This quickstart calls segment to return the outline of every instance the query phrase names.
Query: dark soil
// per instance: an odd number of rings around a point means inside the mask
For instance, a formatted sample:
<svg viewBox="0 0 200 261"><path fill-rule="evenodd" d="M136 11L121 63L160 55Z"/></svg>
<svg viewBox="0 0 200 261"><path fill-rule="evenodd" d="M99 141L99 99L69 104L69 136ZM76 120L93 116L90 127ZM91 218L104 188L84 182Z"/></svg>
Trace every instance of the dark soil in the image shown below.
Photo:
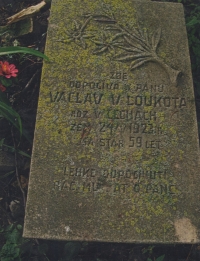
<svg viewBox="0 0 200 261"><path fill-rule="evenodd" d="M28 251L23 254L23 260L27 260L74 261L136 261L145 261L149 258L155 261L160 256L165 254L164 261L200 261L200 246L196 245L161 245L135 244L91 243L84 242L76 243L54 241L32 240L27 243L21 244L24 249L25 244L29 244ZM15 64L19 71L18 77L13 83L13 85L6 90L6 94L15 110L19 113L23 123L24 129L28 134L32 142L33 138L35 122L42 64L42 60L36 57L29 55L16 54L8 57L3 58ZM4 178L0 178L0 227L5 228L10 224L23 224L24 214L24 199L16 177L16 171ZM12 46L13 42L17 40L20 46L31 47L44 53L44 51L50 4L47 4L40 12L33 17L33 32L16 38L0 37L0 46ZM6 25L6 19L10 16L30 6L38 4L42 0L0 0L0 26ZM32 143L23 137L20 140L19 135L6 120L0 122L0 133L5 138L6 144L13 146L13 140L17 148L31 155ZM30 159L19 154L17 159L18 169L18 175L23 189L26 195L28 187L28 179L30 167ZM9 206L14 201L20 202L14 212ZM3 233L0 239L0 249L5 244L6 239ZM39 251L43 247L45 251ZM12 259L11 257L10 261L20 259Z"/></svg>

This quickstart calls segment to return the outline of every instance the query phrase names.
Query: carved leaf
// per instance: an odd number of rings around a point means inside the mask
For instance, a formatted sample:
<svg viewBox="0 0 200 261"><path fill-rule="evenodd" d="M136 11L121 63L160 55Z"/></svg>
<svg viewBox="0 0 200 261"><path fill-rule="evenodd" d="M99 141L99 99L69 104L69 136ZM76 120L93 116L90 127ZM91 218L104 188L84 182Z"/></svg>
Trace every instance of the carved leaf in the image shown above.
<svg viewBox="0 0 200 261"><path fill-rule="evenodd" d="M87 18L92 16L92 14L90 13L86 13L82 15L83 17Z"/></svg>
<svg viewBox="0 0 200 261"><path fill-rule="evenodd" d="M158 28L154 33L152 37L152 48L155 52L160 41L161 33L161 28Z"/></svg>
<svg viewBox="0 0 200 261"><path fill-rule="evenodd" d="M148 34L146 29L144 32L144 38L147 45L149 46L149 39Z"/></svg>
<svg viewBox="0 0 200 261"><path fill-rule="evenodd" d="M109 17L110 16L104 15L93 15L94 20L97 19L113 19Z"/></svg>
<svg viewBox="0 0 200 261"><path fill-rule="evenodd" d="M103 42L95 40L96 39L93 40L92 38L91 41L97 45L102 46Z"/></svg>
<svg viewBox="0 0 200 261"><path fill-rule="evenodd" d="M125 33L118 33L116 34L115 34L111 40L113 41L119 38L124 36Z"/></svg>
<svg viewBox="0 0 200 261"><path fill-rule="evenodd" d="M114 60L123 62L130 61L135 59L135 55L133 54L127 54L127 52L123 53L121 53L121 54L114 57Z"/></svg>
<svg viewBox="0 0 200 261"><path fill-rule="evenodd" d="M75 39L72 40L76 43L74 44L76 44L84 49L88 48L87 47L86 43L82 37Z"/></svg>
<svg viewBox="0 0 200 261"><path fill-rule="evenodd" d="M143 53L144 50L143 50L136 48L132 47L134 48L129 47L125 47L121 45L121 43L116 44L118 43L114 44L113 45L113 46L117 46L119 48L127 51L130 52Z"/></svg>
<svg viewBox="0 0 200 261"><path fill-rule="evenodd" d="M149 48L149 47L145 41L144 39L140 38L133 34L133 35L128 34L127 36L127 40L129 40L129 41L132 46L136 44L138 46L136 47L142 50L149 51L150 51Z"/></svg>
<svg viewBox="0 0 200 261"><path fill-rule="evenodd" d="M147 50L140 45L142 44L138 44L138 40L136 44L136 41L134 41L126 36L124 36L125 41L130 45L138 49L139 50L144 51Z"/></svg>
<svg viewBox="0 0 200 261"><path fill-rule="evenodd" d="M73 23L73 30L79 30L81 27L81 25L78 21L74 20Z"/></svg>
<svg viewBox="0 0 200 261"><path fill-rule="evenodd" d="M144 49L146 51L150 51L150 48L148 44L145 40L144 38L139 38L135 35L132 35L132 37L133 37L135 42L140 46L140 48Z"/></svg>
<svg viewBox="0 0 200 261"><path fill-rule="evenodd" d="M99 55L107 51L108 49L108 47L107 46L103 46L105 47L95 49L92 53L96 55Z"/></svg>
<svg viewBox="0 0 200 261"><path fill-rule="evenodd" d="M137 22L134 27L131 28L131 30L136 36L141 37L143 36L143 31L141 29L139 24Z"/></svg>
<svg viewBox="0 0 200 261"><path fill-rule="evenodd" d="M59 42L67 44L71 43L73 40L74 39L69 38L67 39L59 39L54 41Z"/></svg>
<svg viewBox="0 0 200 261"><path fill-rule="evenodd" d="M145 52L138 54L132 54L125 52L126 53L122 53L114 57L115 60L123 62L134 60L139 58L150 57L151 55L147 53L143 53Z"/></svg>
<svg viewBox="0 0 200 261"><path fill-rule="evenodd" d="M120 31L118 27L114 25L110 24L110 25L105 27L105 30L115 30Z"/></svg>
<svg viewBox="0 0 200 261"><path fill-rule="evenodd" d="M88 39L93 38L95 36L91 34L86 34L82 36L83 38Z"/></svg>
<svg viewBox="0 0 200 261"><path fill-rule="evenodd" d="M86 49L87 46L86 43L83 38L80 38L80 46L84 49Z"/></svg>
<svg viewBox="0 0 200 261"><path fill-rule="evenodd" d="M132 62L130 66L130 70L133 70L139 67L145 63L149 61L151 61L151 57L150 59L146 58L148 59L144 58L140 58L142 59L138 59Z"/></svg>
<svg viewBox="0 0 200 261"><path fill-rule="evenodd" d="M118 41L120 42L112 42L112 46L115 46L122 49L121 47L122 47L124 42L122 41Z"/></svg>
<svg viewBox="0 0 200 261"><path fill-rule="evenodd" d="M94 22L95 21L96 21L100 23L104 23L115 24L116 22L114 19L109 17L110 16L100 15L93 15Z"/></svg>

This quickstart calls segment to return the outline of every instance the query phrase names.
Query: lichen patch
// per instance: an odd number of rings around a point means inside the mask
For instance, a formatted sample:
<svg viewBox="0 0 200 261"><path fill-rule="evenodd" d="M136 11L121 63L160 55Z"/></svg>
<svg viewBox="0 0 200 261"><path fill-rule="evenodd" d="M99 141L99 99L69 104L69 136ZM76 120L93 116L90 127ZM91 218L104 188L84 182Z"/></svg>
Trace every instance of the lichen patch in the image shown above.
<svg viewBox="0 0 200 261"><path fill-rule="evenodd" d="M197 231L196 227L192 224L190 219L188 218L181 218L183 219L179 219L174 222L175 230L177 238L178 236L178 241L187 243L196 242L197 242Z"/></svg>

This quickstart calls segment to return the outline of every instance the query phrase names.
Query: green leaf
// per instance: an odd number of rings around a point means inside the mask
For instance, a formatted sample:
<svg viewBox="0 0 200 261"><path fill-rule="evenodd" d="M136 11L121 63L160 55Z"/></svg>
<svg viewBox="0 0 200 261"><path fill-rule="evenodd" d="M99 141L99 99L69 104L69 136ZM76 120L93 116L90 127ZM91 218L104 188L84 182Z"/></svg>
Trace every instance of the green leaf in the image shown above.
<svg viewBox="0 0 200 261"><path fill-rule="evenodd" d="M10 106L10 103L5 93L1 92L0 93L0 102L3 102L9 106Z"/></svg>
<svg viewBox="0 0 200 261"><path fill-rule="evenodd" d="M0 147L2 147L4 143L5 138L4 138L0 140Z"/></svg>
<svg viewBox="0 0 200 261"><path fill-rule="evenodd" d="M165 255L163 255L159 257L155 260L158 261L163 261L165 257Z"/></svg>
<svg viewBox="0 0 200 261"><path fill-rule="evenodd" d="M14 110L13 110L11 106L9 106L0 100L0 114L13 124L19 131L20 133L20 137L22 134L22 124L21 119L18 113Z"/></svg>
<svg viewBox="0 0 200 261"><path fill-rule="evenodd" d="M20 224L18 224L17 227L18 230L22 230L23 228L24 227Z"/></svg>
<svg viewBox="0 0 200 261"><path fill-rule="evenodd" d="M5 87L8 87L12 85L12 79L9 79L2 77L1 76L0 81Z"/></svg>
<svg viewBox="0 0 200 261"><path fill-rule="evenodd" d="M13 171L9 172L5 174L0 176L0 179L2 179L14 173L16 171Z"/></svg>
<svg viewBox="0 0 200 261"><path fill-rule="evenodd" d="M20 131L20 135L23 134L26 139L31 143L31 140L28 132L24 129L22 131L22 124L20 116L15 110L14 111L10 105L9 101L4 93L0 92L0 115L1 115L7 119L9 121ZM25 154L24 156L26 156Z"/></svg>
<svg viewBox="0 0 200 261"><path fill-rule="evenodd" d="M17 149L16 152L26 157L30 158L32 157L28 154L22 151ZM5 144L2 145L5 146L5 147L10 149L10 152L15 152L15 148L13 146L9 146ZM1 142L0 140L0 144L1 146Z"/></svg>
<svg viewBox="0 0 200 261"><path fill-rule="evenodd" d="M152 259L148 258L147 261L152 261Z"/></svg>
<svg viewBox="0 0 200 261"><path fill-rule="evenodd" d="M196 16L194 17L193 18L193 19L189 21L186 25L187 26L193 26L200 23L200 22Z"/></svg>
<svg viewBox="0 0 200 261"><path fill-rule="evenodd" d="M5 235L6 241L7 239L6 243L17 244L20 242L21 238L22 230L21 231L15 227L10 231L8 231Z"/></svg>
<svg viewBox="0 0 200 261"><path fill-rule="evenodd" d="M8 225L5 231L7 232L8 231L12 231L14 227L14 224L10 224L12 225Z"/></svg>
<svg viewBox="0 0 200 261"><path fill-rule="evenodd" d="M9 261L14 260L14 259L19 257L20 253L20 249L18 248L17 244L10 244L6 243L2 248L0 253L1 259L1 261Z"/></svg>
<svg viewBox="0 0 200 261"><path fill-rule="evenodd" d="M0 55L4 55L20 53L25 53L37 56L41 58L43 58L47 60L48 62L49 60L49 58L47 56L40 52L30 48L24 47L0 47Z"/></svg>

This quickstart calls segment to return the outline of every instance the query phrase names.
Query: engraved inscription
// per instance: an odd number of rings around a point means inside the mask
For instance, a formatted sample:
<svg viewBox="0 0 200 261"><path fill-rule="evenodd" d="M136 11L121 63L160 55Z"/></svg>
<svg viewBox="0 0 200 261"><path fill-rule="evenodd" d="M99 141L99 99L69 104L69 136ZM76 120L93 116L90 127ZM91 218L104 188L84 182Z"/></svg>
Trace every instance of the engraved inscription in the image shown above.
<svg viewBox="0 0 200 261"><path fill-rule="evenodd" d="M72 135L76 135L76 146L93 149L99 148L103 151L110 151L114 152L121 151L128 149L130 153L136 151L146 150L154 157L164 148L165 144L161 137L167 137L168 133L164 124L167 111L169 110L171 117L180 111L187 108L187 98L173 95L166 95L166 91L169 87L164 84L148 83L128 83L129 76L126 71L110 71L105 78L105 80L99 80L90 81L86 79L80 80L70 80L67 85L67 92L65 88L49 93L49 100L51 104L65 104L77 106L67 112L68 119L70 119L69 126L69 130ZM104 191L116 195L119 193L144 193L173 195L177 192L177 187L175 179L167 181L168 177L166 171L144 170L118 170L113 169L109 170L105 169L100 170L87 167L65 167L64 176L68 176L69 179L58 180L54 182L54 189L72 191L77 193L94 192ZM99 121L94 123L91 119L96 119ZM164 176L165 183L161 182ZM175 132L172 128L171 133ZM98 178L102 177L104 181Z"/></svg>
<svg viewBox="0 0 200 261"><path fill-rule="evenodd" d="M73 191L79 193L84 193L91 192L95 193L104 190L104 192L109 193L111 192L115 194L124 193L136 193L143 192L141 193L160 194L166 194L173 195L177 193L177 185L173 183L169 182L167 184L162 183L163 178L168 178L174 176L166 171L152 171L154 170L145 171L141 169L139 170L106 169L98 170L93 168L89 168L77 167L73 167L64 167L64 175L69 177L69 179L58 180L54 181L54 190L63 191L61 190ZM82 177L82 182L79 178ZM98 181L95 179L98 178Z"/></svg>
<svg viewBox="0 0 200 261"><path fill-rule="evenodd" d="M94 104L98 105L108 101L110 102L110 105L115 105L123 104L129 106L136 105L134 106L141 107L146 106L161 107L165 107L182 108L187 107L187 101L185 97L180 97L158 96L150 96L150 97L139 95L118 95L110 94L110 96L109 97L105 97L103 93L95 93L97 92L91 93L71 92L68 93L64 92L60 92L58 91L55 93L50 92L50 102L63 102L77 104Z"/></svg>

